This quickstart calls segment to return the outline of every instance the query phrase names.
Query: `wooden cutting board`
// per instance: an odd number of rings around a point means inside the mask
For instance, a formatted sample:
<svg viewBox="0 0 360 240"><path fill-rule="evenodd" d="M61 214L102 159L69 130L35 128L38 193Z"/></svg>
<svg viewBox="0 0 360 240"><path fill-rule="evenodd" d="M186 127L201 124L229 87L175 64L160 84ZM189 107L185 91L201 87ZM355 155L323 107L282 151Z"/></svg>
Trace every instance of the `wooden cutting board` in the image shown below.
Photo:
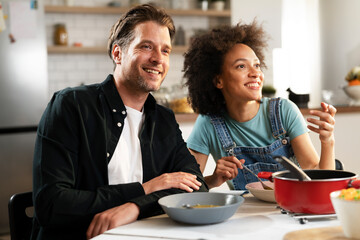
<svg viewBox="0 0 360 240"><path fill-rule="evenodd" d="M316 228L301 230L290 232L285 235L283 239L284 240L336 240L351 240L348 238L346 238L342 230L341 226L336 226L338 227L332 227Z"/></svg>

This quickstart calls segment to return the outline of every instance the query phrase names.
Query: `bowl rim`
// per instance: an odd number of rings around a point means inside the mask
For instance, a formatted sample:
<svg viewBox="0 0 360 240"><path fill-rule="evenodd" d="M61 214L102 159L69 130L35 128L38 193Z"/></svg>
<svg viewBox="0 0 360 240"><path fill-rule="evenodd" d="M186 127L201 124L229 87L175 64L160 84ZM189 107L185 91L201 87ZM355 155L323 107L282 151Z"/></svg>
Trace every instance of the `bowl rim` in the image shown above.
<svg viewBox="0 0 360 240"><path fill-rule="evenodd" d="M250 191L250 190L254 190L257 191L255 190L270 192L274 191L274 188L271 190L264 189L251 187L250 184L252 184L257 183L261 185L262 184L258 181L259 182L255 182L247 183L245 186L245 188ZM274 183L268 180L266 180L262 182L268 182L273 183L274 186Z"/></svg>
<svg viewBox="0 0 360 240"><path fill-rule="evenodd" d="M299 182L310 184L316 182L324 182L341 181L356 178L358 178L358 174L350 171L342 170L335 170L315 169L310 169L308 170L304 170L306 174L306 172L316 171L329 172L333 172L331 171L338 172L345 172L351 174L353 174L353 176L345 177L332 178L320 179L311 179L311 181L300 181L299 179L293 178L283 177L284 174L290 172L289 170L285 170L272 173L272 177L274 180L275 183L275 179L290 181Z"/></svg>
<svg viewBox="0 0 360 240"><path fill-rule="evenodd" d="M344 88L360 88L360 85L346 85L344 86L342 87Z"/></svg>
<svg viewBox="0 0 360 240"><path fill-rule="evenodd" d="M228 208L231 206L236 206L242 204L245 200L243 197L236 194L225 193L215 192L193 192L191 193L185 193L173 194L162 197L159 199L158 200L158 204L169 209L179 209L192 210L201 211L210 209L208 208L194 208L188 209L181 207L177 207L165 205L166 204L161 203L161 199L170 198L175 196L176 195L187 195L191 194L204 195L230 195L234 196L237 200L236 202L228 204L215 207L211 208L212 209L217 208L215 209Z"/></svg>

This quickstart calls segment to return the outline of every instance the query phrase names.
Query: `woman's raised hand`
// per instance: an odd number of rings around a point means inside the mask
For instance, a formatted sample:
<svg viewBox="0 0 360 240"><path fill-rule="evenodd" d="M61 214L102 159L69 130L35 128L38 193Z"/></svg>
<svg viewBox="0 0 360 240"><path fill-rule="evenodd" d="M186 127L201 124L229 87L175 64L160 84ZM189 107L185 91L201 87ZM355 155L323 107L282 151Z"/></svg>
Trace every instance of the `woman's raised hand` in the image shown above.
<svg viewBox="0 0 360 240"><path fill-rule="evenodd" d="M310 130L319 134L319 138L322 143L329 143L334 141L334 134L333 134L335 123L335 119L334 117L337 111L336 108L331 105L330 105L323 102L321 104L322 110L311 110L310 113L311 115L319 117L318 119L311 117L307 118L307 121L319 127L316 127L311 125L307 125Z"/></svg>

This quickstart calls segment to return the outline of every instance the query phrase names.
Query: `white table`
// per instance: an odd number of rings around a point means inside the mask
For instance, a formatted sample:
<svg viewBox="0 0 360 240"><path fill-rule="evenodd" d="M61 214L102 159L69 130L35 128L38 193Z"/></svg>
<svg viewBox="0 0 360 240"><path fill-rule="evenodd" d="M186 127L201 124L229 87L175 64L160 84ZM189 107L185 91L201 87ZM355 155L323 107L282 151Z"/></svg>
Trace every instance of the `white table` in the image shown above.
<svg viewBox="0 0 360 240"><path fill-rule="evenodd" d="M328 218L324 219L310 220L305 224L300 224L299 221L286 214L282 214L275 204L262 201L255 199L252 195L248 194L244 196L245 202L240 206L238 210L231 218L224 222L210 225L189 225L178 223L173 221L165 214L159 216L141 220L135 222L127 225L118 227L108 231L92 239L95 240L105 240L122 239L133 240L156 239L170 239L203 240L207 239L212 240L219 239L224 240L237 239L260 240L278 240L282 239L286 233L298 230L313 228L317 228L335 226L340 226L340 222L335 218Z"/></svg>

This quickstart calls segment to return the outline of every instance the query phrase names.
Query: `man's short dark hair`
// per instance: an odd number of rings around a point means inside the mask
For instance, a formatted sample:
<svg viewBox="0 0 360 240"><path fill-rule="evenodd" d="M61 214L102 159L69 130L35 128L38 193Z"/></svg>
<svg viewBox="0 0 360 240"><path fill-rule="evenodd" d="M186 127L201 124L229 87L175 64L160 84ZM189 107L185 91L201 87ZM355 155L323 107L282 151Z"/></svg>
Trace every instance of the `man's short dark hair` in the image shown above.
<svg viewBox="0 0 360 240"><path fill-rule="evenodd" d="M111 29L107 47L108 53L112 60L112 49L114 44L118 44L121 49L126 49L134 37L134 30L137 25L144 22L149 21L153 21L159 24L168 28L171 40L174 38L175 32L175 27L172 18L162 9L160 9L148 4L143 5L135 6L126 13L115 23Z"/></svg>

